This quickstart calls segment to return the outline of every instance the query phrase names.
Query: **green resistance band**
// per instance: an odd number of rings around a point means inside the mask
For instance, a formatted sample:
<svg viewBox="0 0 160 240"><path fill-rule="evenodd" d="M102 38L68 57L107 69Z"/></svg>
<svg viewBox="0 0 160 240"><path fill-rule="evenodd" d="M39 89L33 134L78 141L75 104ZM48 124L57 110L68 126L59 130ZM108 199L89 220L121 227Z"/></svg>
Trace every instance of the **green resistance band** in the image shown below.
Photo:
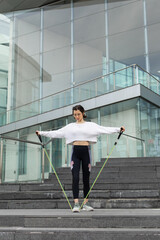
<svg viewBox="0 0 160 240"><path fill-rule="evenodd" d="M106 164L114 149L117 144L117 142L115 142L114 145L111 150L103 165L100 170L91 187L84 200L80 208L81 210L86 200L94 186L100 175ZM55 173L57 179L64 194L69 205L71 209L72 210L73 210L69 200L62 185L56 172L54 167L46 150L44 147L43 143L42 146L49 162L54 172L54 175ZM121 135L122 135L123 132L121 130L117 139L119 140ZM39 138L42 144L42 140L40 135L37 135Z"/></svg>
<svg viewBox="0 0 160 240"><path fill-rule="evenodd" d="M84 200L82 203L81 207L80 208L81 210L86 200L94 186L99 177L107 162L113 151L117 144L117 142L115 142L114 145L111 150L109 154L101 168L91 187ZM121 135L122 135L123 132L121 130L117 139L119 140Z"/></svg>
<svg viewBox="0 0 160 240"><path fill-rule="evenodd" d="M44 149L44 144L43 144L41 136L36 133L39 139L42 144L42 147L44 151L51 166L57 179L59 184L61 188L68 203L71 210L73 210L69 200L63 187L59 178L53 165L47 152L45 148Z"/></svg>
<svg viewBox="0 0 160 240"><path fill-rule="evenodd" d="M53 170L55 175L62 190L64 194L69 205L72 211L72 207L69 200L63 187L57 174L53 165L47 152L45 148L43 148L49 162Z"/></svg>

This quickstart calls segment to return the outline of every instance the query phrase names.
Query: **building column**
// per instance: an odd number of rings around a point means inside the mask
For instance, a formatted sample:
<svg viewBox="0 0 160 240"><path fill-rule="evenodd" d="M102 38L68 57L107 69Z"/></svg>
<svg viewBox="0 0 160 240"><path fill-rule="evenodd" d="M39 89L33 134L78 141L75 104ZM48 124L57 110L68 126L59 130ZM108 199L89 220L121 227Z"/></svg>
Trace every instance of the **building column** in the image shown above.
<svg viewBox="0 0 160 240"><path fill-rule="evenodd" d="M43 39L44 33L43 35L44 21L44 11L45 10L41 9L40 16L40 76L39 91L39 99L41 99L43 96ZM40 100L39 104L39 114L42 113L42 103Z"/></svg>
<svg viewBox="0 0 160 240"><path fill-rule="evenodd" d="M73 103L74 99L74 93L73 89L74 85L74 7L73 0L71 0L71 104Z"/></svg>
<svg viewBox="0 0 160 240"><path fill-rule="evenodd" d="M148 40L148 36L147 21L146 6L146 0L143 0L143 10L144 26L144 32L145 48L145 54L146 70L148 72L150 72L149 56Z"/></svg>

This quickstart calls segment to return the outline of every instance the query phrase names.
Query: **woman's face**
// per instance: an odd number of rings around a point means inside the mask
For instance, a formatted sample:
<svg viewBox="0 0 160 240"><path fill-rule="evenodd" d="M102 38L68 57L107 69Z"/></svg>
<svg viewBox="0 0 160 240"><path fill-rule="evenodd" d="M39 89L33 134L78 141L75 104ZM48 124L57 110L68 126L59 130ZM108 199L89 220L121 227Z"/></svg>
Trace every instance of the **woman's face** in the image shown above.
<svg viewBox="0 0 160 240"><path fill-rule="evenodd" d="M79 122L83 121L83 113L82 112L78 110L74 110L73 115L76 121Z"/></svg>

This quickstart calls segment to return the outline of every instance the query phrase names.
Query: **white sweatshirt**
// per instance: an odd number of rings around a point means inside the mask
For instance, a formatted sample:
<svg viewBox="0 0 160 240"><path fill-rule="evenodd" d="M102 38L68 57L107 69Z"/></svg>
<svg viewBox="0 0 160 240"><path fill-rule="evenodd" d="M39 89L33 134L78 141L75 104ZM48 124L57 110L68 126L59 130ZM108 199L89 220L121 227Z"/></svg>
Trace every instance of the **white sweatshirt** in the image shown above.
<svg viewBox="0 0 160 240"><path fill-rule="evenodd" d="M91 143L96 143L97 141L97 137L102 134L110 134L118 132L120 132L120 128L114 127L104 127L97 124L93 122L89 122L79 123L79 124L75 122L76 123L71 123L62 128L58 130L50 131L40 131L40 135L47 137L54 138L65 138L66 140L66 144L73 144L74 141L87 141Z"/></svg>

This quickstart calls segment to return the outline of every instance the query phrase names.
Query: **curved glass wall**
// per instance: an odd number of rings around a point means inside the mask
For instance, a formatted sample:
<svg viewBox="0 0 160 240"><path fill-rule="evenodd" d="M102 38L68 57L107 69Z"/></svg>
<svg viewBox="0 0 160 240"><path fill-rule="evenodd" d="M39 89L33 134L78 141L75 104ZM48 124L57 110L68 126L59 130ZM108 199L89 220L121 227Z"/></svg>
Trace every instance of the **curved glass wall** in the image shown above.
<svg viewBox="0 0 160 240"><path fill-rule="evenodd" d="M9 110L65 89L81 82L92 79L125 67L132 64L137 64L158 78L159 78L160 72L158 61L160 53L159 44L159 25L160 19L158 9L160 4L158 0L122 1L99 0L81 1L77 1L71 0L70 3L44 7L40 9L23 11L6 14L3 18L7 18L7 27L3 28L6 32L7 39L3 45L1 43L1 48L5 48L7 58L1 57L8 67L9 64L7 100L5 106ZM30 111L37 113L39 109L35 105ZM0 26L4 26L4 21L0 21ZM0 62L0 68L1 70L4 62ZM6 99L4 92L2 100ZM3 34L1 30L1 39Z"/></svg>

